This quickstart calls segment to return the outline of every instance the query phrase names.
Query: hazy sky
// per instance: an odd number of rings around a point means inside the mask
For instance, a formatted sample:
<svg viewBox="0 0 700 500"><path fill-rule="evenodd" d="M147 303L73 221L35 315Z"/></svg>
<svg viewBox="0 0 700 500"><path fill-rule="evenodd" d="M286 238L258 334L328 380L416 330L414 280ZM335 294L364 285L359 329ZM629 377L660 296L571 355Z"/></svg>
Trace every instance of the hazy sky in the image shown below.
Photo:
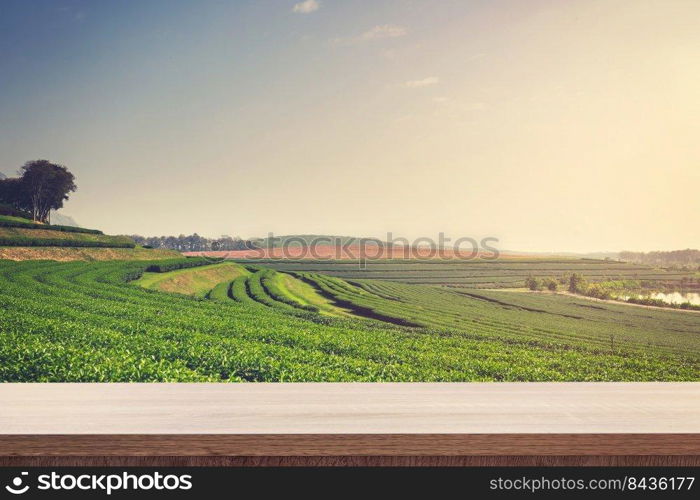
<svg viewBox="0 0 700 500"><path fill-rule="evenodd" d="M67 165L76 175L79 188L63 210L84 225L112 233L234 235L320 233L383 236L388 230L403 236L498 236L502 249L567 251L672 249L700 246L700 2L696 0L420 0L78 1L0 0L0 171L12 175L26 160L44 158Z"/></svg>

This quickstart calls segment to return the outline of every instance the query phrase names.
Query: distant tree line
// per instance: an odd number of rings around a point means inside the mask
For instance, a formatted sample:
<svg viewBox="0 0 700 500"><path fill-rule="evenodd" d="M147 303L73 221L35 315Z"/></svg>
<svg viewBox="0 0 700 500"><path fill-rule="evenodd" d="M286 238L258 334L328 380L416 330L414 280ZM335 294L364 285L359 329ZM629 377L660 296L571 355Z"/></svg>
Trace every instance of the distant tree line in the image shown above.
<svg viewBox="0 0 700 500"><path fill-rule="evenodd" d="M0 212L4 215L12 215L29 218L39 222L48 222L51 210L57 210L63 207L63 202L69 199L69 193L76 191L75 177L65 166L52 163L47 160L34 160L26 163L19 169L19 177L0 179Z"/></svg>
<svg viewBox="0 0 700 500"><path fill-rule="evenodd" d="M608 279L604 281L590 283L580 272L579 273L565 274L558 278L552 277L540 278L532 276L528 276L525 281L526 287L533 291L540 291L547 290L555 292L561 287L566 287L569 293L587 296L605 300L614 299L621 295L632 295L623 299L634 304L651 305L665 307L675 307L683 309L700 309L700 306L692 305L691 303L671 304L661 300L648 297L640 297L636 295L645 290L652 291L676 291L680 286L681 290L692 290L700 287L700 279L689 276L682 277L679 281L670 283L657 280L621 279Z"/></svg>
<svg viewBox="0 0 700 500"><path fill-rule="evenodd" d="M620 260L633 263L644 264L663 267L671 267L691 269L700 267L700 250L694 249L685 249L687 250L664 251L640 252L622 251L619 255Z"/></svg>
<svg viewBox="0 0 700 500"><path fill-rule="evenodd" d="M526 287L533 291L538 291L547 290L555 292L562 288L566 289L571 293L585 295L602 299L607 299L611 298L613 289L629 286L642 287L641 282L628 280L609 281L598 283L589 283L581 273L573 273L571 274L564 274L558 277L550 277L540 278L532 276L528 276L525 282Z"/></svg>
<svg viewBox="0 0 700 500"><path fill-rule="evenodd" d="M191 235L147 237L136 235L129 235L138 244L146 247L168 249L176 250L181 252L204 251L224 251L245 250L254 248L252 241L226 235L214 239L204 237L195 233Z"/></svg>

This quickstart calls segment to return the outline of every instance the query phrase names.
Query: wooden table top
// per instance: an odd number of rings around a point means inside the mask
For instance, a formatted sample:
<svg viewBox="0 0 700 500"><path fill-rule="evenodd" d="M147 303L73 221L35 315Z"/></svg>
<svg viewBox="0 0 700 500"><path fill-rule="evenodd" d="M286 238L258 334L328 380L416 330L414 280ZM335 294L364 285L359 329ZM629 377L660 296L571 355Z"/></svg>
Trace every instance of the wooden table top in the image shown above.
<svg viewBox="0 0 700 500"><path fill-rule="evenodd" d="M570 455L585 454L647 455L651 454L700 455L700 383L579 383L339 384L0 384L0 455L212 455L500 455Z"/></svg>
<svg viewBox="0 0 700 500"><path fill-rule="evenodd" d="M700 383L464 383L372 384L350 383L272 384L0 384L0 434L258 434L445 433L700 433Z"/></svg>

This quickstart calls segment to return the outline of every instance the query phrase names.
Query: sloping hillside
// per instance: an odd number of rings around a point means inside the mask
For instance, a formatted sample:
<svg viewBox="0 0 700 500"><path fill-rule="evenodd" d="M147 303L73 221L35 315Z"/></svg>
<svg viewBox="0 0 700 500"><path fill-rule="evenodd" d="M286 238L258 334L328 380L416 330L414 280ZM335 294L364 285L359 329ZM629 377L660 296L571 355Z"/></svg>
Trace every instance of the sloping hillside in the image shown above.
<svg viewBox="0 0 700 500"><path fill-rule="evenodd" d="M41 224L20 217L0 216L0 259L15 260L57 260L61 261L78 260L142 260L170 258L180 256L177 252L166 250L152 250L138 247L130 237L105 235L98 230L68 226Z"/></svg>
<svg viewBox="0 0 700 500"><path fill-rule="evenodd" d="M146 272L133 283L148 289L194 296L203 297L220 283L230 281L240 276L250 274L243 266L230 262L225 262L206 266L182 269L164 273L152 272Z"/></svg>
<svg viewBox="0 0 700 500"><path fill-rule="evenodd" d="M182 256L177 251L161 249L146 249L141 247L131 248L107 248L65 247L8 247L0 246L0 260L24 261L29 260L50 260L63 262L76 261L106 261L115 260L128 261L157 260L177 258Z"/></svg>
<svg viewBox="0 0 700 500"><path fill-rule="evenodd" d="M128 248L135 248L135 242L128 237L120 236L112 236L101 234L81 233L47 229L34 229L18 227L2 227L0 224L0 245L5 246L52 246L83 247Z"/></svg>

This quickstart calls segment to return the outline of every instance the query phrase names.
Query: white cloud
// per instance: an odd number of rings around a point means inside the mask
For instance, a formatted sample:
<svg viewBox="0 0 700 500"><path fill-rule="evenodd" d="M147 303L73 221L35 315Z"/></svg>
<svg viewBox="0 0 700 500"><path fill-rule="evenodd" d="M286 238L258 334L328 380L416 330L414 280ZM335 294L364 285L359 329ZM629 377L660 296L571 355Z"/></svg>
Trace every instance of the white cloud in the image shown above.
<svg viewBox="0 0 700 500"><path fill-rule="evenodd" d="M376 26L367 31L356 36L344 38L337 38L331 41L337 44L343 44L350 45L377 40L402 37L406 35L408 31L406 27L395 25L386 24Z"/></svg>
<svg viewBox="0 0 700 500"><path fill-rule="evenodd" d="M292 10L295 13L307 14L315 11L320 8L320 3L315 0L306 0L295 4Z"/></svg>
<svg viewBox="0 0 700 500"><path fill-rule="evenodd" d="M360 35L358 38L362 41L366 41L378 39L393 38L401 37L406 35L407 31L406 27L388 24L386 25L382 25L376 26Z"/></svg>
<svg viewBox="0 0 700 500"><path fill-rule="evenodd" d="M403 84L403 87L410 88L421 88L430 86L438 84L441 80L437 77L433 76L422 79L418 80L414 80L408 81Z"/></svg>

